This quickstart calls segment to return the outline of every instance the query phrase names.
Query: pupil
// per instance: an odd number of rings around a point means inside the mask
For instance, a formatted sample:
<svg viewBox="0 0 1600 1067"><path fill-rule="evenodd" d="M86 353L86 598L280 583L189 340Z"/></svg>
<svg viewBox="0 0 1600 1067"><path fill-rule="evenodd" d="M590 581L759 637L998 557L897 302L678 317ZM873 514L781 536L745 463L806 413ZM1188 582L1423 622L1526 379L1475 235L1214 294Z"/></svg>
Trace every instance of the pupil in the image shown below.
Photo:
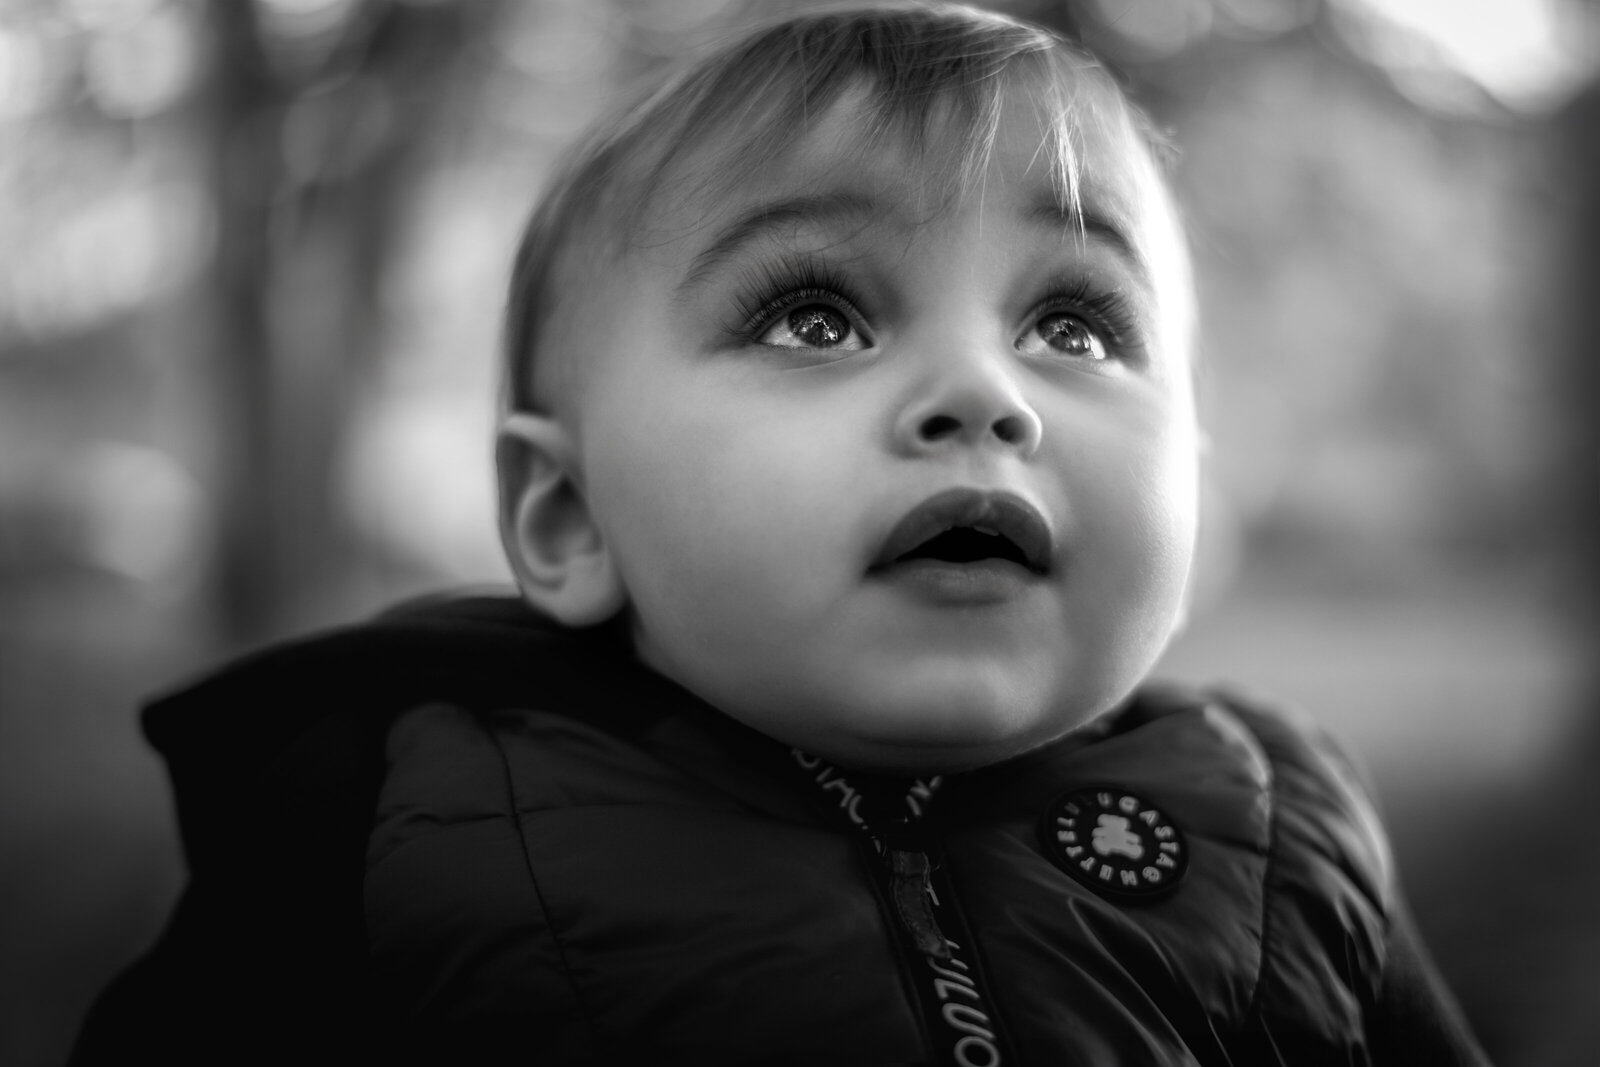
<svg viewBox="0 0 1600 1067"><path fill-rule="evenodd" d="M1074 352L1088 352L1092 347L1092 342L1086 326L1074 316L1063 314L1049 315L1041 322L1041 331L1047 343L1059 350Z"/></svg>
<svg viewBox="0 0 1600 1067"><path fill-rule="evenodd" d="M788 325L793 334L809 346L816 347L826 347L838 344L844 339L847 325L839 314L825 307L814 306L797 309L789 314Z"/></svg>

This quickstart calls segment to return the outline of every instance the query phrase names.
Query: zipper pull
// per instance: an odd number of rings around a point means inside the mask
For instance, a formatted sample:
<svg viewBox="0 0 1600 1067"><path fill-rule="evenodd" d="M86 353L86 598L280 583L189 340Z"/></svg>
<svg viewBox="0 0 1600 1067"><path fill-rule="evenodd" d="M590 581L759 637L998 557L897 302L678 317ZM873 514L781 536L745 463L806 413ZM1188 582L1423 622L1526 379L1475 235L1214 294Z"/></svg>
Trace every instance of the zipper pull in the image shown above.
<svg viewBox="0 0 1600 1067"><path fill-rule="evenodd" d="M891 894L898 917L902 925L911 935L916 948L927 956L942 960L951 959L951 953L945 937L937 924L933 909L933 891L931 883L931 863L926 853L895 848L885 844L883 854L891 875Z"/></svg>

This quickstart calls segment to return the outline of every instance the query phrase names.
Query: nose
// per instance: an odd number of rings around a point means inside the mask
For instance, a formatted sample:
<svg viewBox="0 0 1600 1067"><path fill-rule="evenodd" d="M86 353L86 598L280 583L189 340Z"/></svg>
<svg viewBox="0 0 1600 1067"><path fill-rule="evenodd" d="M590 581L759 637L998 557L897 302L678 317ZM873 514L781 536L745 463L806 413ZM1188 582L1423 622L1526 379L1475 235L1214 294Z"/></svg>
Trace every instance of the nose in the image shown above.
<svg viewBox="0 0 1600 1067"><path fill-rule="evenodd" d="M928 455L954 448L980 448L990 446L1014 452L1024 458L1031 457L1040 447L1043 427L1040 417L1027 400L1017 378L1017 368L1002 354L989 355L967 352L935 360L918 381L895 415L893 434L897 451L910 455Z"/></svg>

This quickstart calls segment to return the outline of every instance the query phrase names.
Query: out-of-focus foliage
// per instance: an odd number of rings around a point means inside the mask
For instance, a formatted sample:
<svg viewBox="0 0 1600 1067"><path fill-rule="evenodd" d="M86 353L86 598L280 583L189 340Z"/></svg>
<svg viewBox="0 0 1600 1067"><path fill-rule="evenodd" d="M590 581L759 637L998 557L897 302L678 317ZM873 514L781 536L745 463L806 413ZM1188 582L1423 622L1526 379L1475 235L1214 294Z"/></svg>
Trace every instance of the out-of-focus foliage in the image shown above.
<svg viewBox="0 0 1600 1067"><path fill-rule="evenodd" d="M334 390L327 493L306 506L331 510L359 543L425 575L499 576L484 480L460 477L483 456L482 422L506 247L551 154L617 85L695 40L731 6L726 0L666 4L420 0L276 0L206 5L197 0L33 0L0 12L0 379L1 505L12 531L0 545L0 570L14 574L75 559L146 582L195 581L197 552L225 570L239 553L272 552L215 516L252 456L226 458L231 422L206 427L190 401L224 405L251 372L284 380L299 359L313 392ZM1507 353L1540 343L1536 295L1552 225L1539 124L1594 74L1594 13L1574 0L1436 5L1417 0L1088 0L1076 6L1018 0L998 7L1078 30L1123 69L1185 146L1180 178L1193 211L1208 315L1207 358L1229 382L1213 421L1222 494L1216 524L1260 536L1308 538L1379 556L1444 539L1537 547L1540 435L1547 399ZM160 494L134 492L137 480L77 476L123 446L140 449ZM242 324L218 289L231 257L252 264L234 283L259 290L261 322ZM149 383L143 409L90 417L97 395L126 400L129 374ZM146 530L148 549L107 554L107 523ZM249 441L267 451L296 436L292 415ZM262 626L282 605L251 602L241 626ZM296 584L261 580L292 601ZM440 506L414 509L419 492Z"/></svg>
<svg viewBox="0 0 1600 1067"><path fill-rule="evenodd" d="M483 456L483 421L506 248L550 155L617 85L694 40L732 5L720 0L668 4L419 0L278 0L206 5L196 0L66 0L12 4L0 17L0 321L4 382L0 506L11 519L0 568L15 574L67 556L147 582L195 581L193 560L273 549L228 535L228 487L254 459L203 458L235 425L181 428L168 420L205 423L188 401L294 376L299 359L311 392L334 390L327 493L307 506L331 509L359 543L425 575L499 576L484 478L462 478ZM1535 301L1551 226L1537 123L1594 73L1594 14L1571 0L1433 5L1417 0L1089 0L1073 8L1035 0L997 6L1079 31L1124 69L1178 135L1188 158L1179 174L1194 216L1207 314L1207 358L1230 383L1217 400L1219 530L1324 542L1371 559L1444 540L1537 548L1540 441L1546 398L1511 352L1540 343ZM236 318L213 277L240 243L262 303L241 344L225 344ZM192 379L144 393L149 408L87 418L97 395L127 399L127 375ZM160 492L136 492L137 479L80 476L122 447L138 449ZM296 436L293 411L249 442L267 451ZM142 551L105 552L132 523L152 542ZM281 605L251 602L242 626L264 625ZM361 199L380 201L377 216L348 210ZM296 584L262 580L292 600ZM1215 545L1224 571L1234 540Z"/></svg>
<svg viewBox="0 0 1600 1067"><path fill-rule="evenodd" d="M0 9L0 857L1 944L0 1009L0 1062L57 1061L91 990L155 929L178 874L161 775L133 734L135 697L240 644L351 616L411 591L505 575L496 547L489 453L499 309L516 230L556 152L624 84L717 32L733 0L8 0ZM1544 775L1583 693L1594 568L1593 344L1586 326L1595 234L1597 7L1586 0L1015 0L991 5L1081 34L1119 70L1181 147L1174 175L1191 221L1202 302L1209 494L1195 638L1173 663L1245 675L1305 697L1377 758L1380 788L1412 800L1455 775ZM1535 1028L1600 1016L1566 981L1529 974L1486 1022L1505 1063L1577 1063ZM1471 955L1442 952L1472 1006L1490 1002ZM1486 914L1482 901L1452 919L1460 931ZM806 4L739 3L757 14Z"/></svg>

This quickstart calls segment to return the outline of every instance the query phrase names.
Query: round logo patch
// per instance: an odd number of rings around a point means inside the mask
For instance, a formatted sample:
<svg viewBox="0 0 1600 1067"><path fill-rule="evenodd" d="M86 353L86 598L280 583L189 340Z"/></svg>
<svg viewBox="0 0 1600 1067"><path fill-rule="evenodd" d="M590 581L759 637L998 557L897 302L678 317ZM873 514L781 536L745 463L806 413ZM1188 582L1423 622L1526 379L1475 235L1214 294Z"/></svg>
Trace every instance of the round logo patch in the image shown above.
<svg viewBox="0 0 1600 1067"><path fill-rule="evenodd" d="M1170 890L1182 878L1187 866L1187 847L1181 831L1159 810L1137 795L1112 786L1097 786L1068 792L1054 799L1040 823L1040 835L1045 852L1060 868L1100 893L1121 898L1150 898Z"/></svg>

